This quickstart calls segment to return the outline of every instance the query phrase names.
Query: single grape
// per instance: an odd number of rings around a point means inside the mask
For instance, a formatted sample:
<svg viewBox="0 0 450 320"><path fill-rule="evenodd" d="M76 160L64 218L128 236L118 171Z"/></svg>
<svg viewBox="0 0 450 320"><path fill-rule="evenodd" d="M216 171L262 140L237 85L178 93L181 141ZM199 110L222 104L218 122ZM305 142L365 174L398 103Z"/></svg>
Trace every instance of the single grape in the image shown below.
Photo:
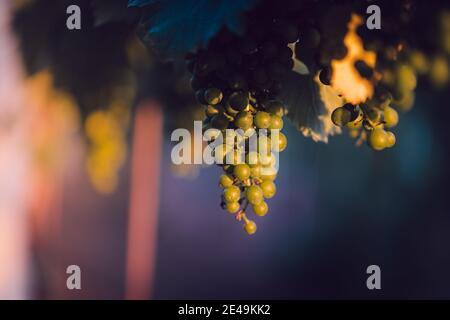
<svg viewBox="0 0 450 320"><path fill-rule="evenodd" d="M276 186L274 182L269 180L265 180L260 184L261 190L262 188L264 198L270 199L271 198L275 195L276 191Z"/></svg>
<svg viewBox="0 0 450 320"><path fill-rule="evenodd" d="M258 138L258 151L260 159L260 161L262 161L262 157L265 157L270 156L271 152L271 139L268 137L264 135L260 135Z"/></svg>
<svg viewBox="0 0 450 320"><path fill-rule="evenodd" d="M284 114L284 106L281 102L276 100L273 100L269 102L265 109L266 109L266 111L273 115L278 115L276 116L282 117Z"/></svg>
<svg viewBox="0 0 450 320"><path fill-rule="evenodd" d="M235 202L239 201L240 195L240 189L236 186L233 185L224 189L223 194L223 195L225 202L229 203L230 202Z"/></svg>
<svg viewBox="0 0 450 320"><path fill-rule="evenodd" d="M250 168L251 173L251 177L254 178L260 178L261 176L262 166L260 165L255 165Z"/></svg>
<svg viewBox="0 0 450 320"><path fill-rule="evenodd" d="M276 159L272 152L268 152L270 153L260 153L260 164L264 167L271 167L275 165Z"/></svg>
<svg viewBox="0 0 450 320"><path fill-rule="evenodd" d="M369 108L366 113L367 117L374 123L376 123L380 122L381 118L381 111L377 108Z"/></svg>
<svg viewBox="0 0 450 320"><path fill-rule="evenodd" d="M260 158L258 152L254 151L250 151L246 156L246 158L245 162L251 167L252 167L256 166L260 164Z"/></svg>
<svg viewBox="0 0 450 320"><path fill-rule="evenodd" d="M269 113L262 111L258 111L255 116L255 119L254 119L256 127L259 128L264 129L269 128L269 127L271 123L271 117Z"/></svg>
<svg viewBox="0 0 450 320"><path fill-rule="evenodd" d="M410 63L416 72L422 75L428 72L430 66L429 62L426 57L422 52L415 50L410 53L409 58Z"/></svg>
<svg viewBox="0 0 450 320"><path fill-rule="evenodd" d="M299 36L299 33L297 27L293 24L286 21L284 21L280 19L281 20L276 20L273 27L276 34L280 37L282 37L283 40L288 43L293 43L297 41Z"/></svg>
<svg viewBox="0 0 450 320"><path fill-rule="evenodd" d="M267 214L268 210L268 206L266 202L265 201L261 201L260 203L252 205L253 210L256 215L260 216L264 216Z"/></svg>
<svg viewBox="0 0 450 320"><path fill-rule="evenodd" d="M402 91L410 91L414 89L415 89L417 83L417 79L413 69L411 66L405 64L398 66L398 67L396 71L397 79L397 85L400 89Z"/></svg>
<svg viewBox="0 0 450 320"><path fill-rule="evenodd" d="M231 116L234 117L240 112L238 111L237 111L232 108L230 107L232 106L227 105L225 109L226 113Z"/></svg>
<svg viewBox="0 0 450 320"><path fill-rule="evenodd" d="M384 109L384 121L387 128L390 128L396 126L398 122L398 115L397 111L393 108L389 106L386 106Z"/></svg>
<svg viewBox="0 0 450 320"><path fill-rule="evenodd" d="M263 193L262 189L258 186L256 185L252 185L246 189L246 197L248 201L252 204L256 204L260 203L263 199Z"/></svg>
<svg viewBox="0 0 450 320"><path fill-rule="evenodd" d="M322 84L326 85L330 85L331 83L331 68L329 67L325 67L320 71L319 76L319 80L320 80Z"/></svg>
<svg viewBox="0 0 450 320"><path fill-rule="evenodd" d="M369 146L375 150L379 151L384 149L387 145L387 135L385 130L384 132L384 129L377 128L372 130L369 134L368 141Z"/></svg>
<svg viewBox="0 0 450 320"><path fill-rule="evenodd" d="M272 140L272 150L276 152L280 152L284 151L287 146L287 139L285 135L281 132L279 132L278 135L278 144L277 142Z"/></svg>
<svg viewBox="0 0 450 320"><path fill-rule="evenodd" d="M368 79L372 78L374 71L370 66L368 66L366 62L362 60L357 60L354 65L361 77Z"/></svg>
<svg viewBox="0 0 450 320"><path fill-rule="evenodd" d="M269 128L272 129L276 129L280 130L282 129L284 124L283 120L280 116L276 115L272 115L271 118L270 124Z"/></svg>
<svg viewBox="0 0 450 320"><path fill-rule="evenodd" d="M243 181L249 178L251 173L250 168L247 164L239 164L234 167L234 174L239 180Z"/></svg>
<svg viewBox="0 0 450 320"><path fill-rule="evenodd" d="M260 176L263 181L270 180L268 181L273 181L276 179L277 175L276 170L273 168L265 168L261 170L261 176Z"/></svg>
<svg viewBox="0 0 450 320"><path fill-rule="evenodd" d="M231 175L227 174L222 174L220 178L219 183L222 188L226 188L232 186L233 184L233 177Z"/></svg>
<svg viewBox="0 0 450 320"><path fill-rule="evenodd" d="M240 205L239 202L227 202L226 205L226 210L230 213L235 213L240 209Z"/></svg>
<svg viewBox="0 0 450 320"><path fill-rule="evenodd" d="M363 113L360 111L356 111L358 112L356 118L353 120L352 120L346 124L346 127L350 129L357 129L361 128L362 124L363 117Z"/></svg>
<svg viewBox="0 0 450 320"><path fill-rule="evenodd" d="M256 232L257 228L256 224L252 221L251 220L247 220L244 226L245 231L250 235L254 234Z"/></svg>
<svg viewBox="0 0 450 320"><path fill-rule="evenodd" d="M249 103L249 99L248 94L247 92L240 91L232 93L228 99L228 103L230 107L237 111L242 111L247 107Z"/></svg>
<svg viewBox="0 0 450 320"><path fill-rule="evenodd" d="M333 56L333 58L337 60L341 60L345 58L347 56L348 52L348 50L344 43L338 43L340 44L334 47L332 52Z"/></svg>
<svg viewBox="0 0 450 320"><path fill-rule="evenodd" d="M394 134L395 133L389 132L387 132L387 138L386 147L390 148L394 146L396 142L396 138Z"/></svg>
<svg viewBox="0 0 450 320"><path fill-rule="evenodd" d="M204 94L204 100L208 103L206 104L215 105L221 102L223 95L221 90L217 88L210 88L206 90Z"/></svg>
<svg viewBox="0 0 450 320"><path fill-rule="evenodd" d="M350 122L351 116L351 112L345 108L343 107L338 107L340 108L336 108L332 113L331 118L333 123L338 126L344 126L348 123Z"/></svg>
<svg viewBox="0 0 450 320"><path fill-rule="evenodd" d="M311 27L305 27L300 33L300 38L299 42L300 46L303 46L310 49L317 48L320 42L320 35L319 31L315 28Z"/></svg>
<svg viewBox="0 0 450 320"><path fill-rule="evenodd" d="M252 127L253 123L253 117L251 113L246 111L241 111L236 117L234 123L236 126L236 127L246 130Z"/></svg>
<svg viewBox="0 0 450 320"><path fill-rule="evenodd" d="M224 129L228 128L229 122L228 118L223 114L219 114L214 116L213 117L211 120L211 126L219 130L226 130Z"/></svg>

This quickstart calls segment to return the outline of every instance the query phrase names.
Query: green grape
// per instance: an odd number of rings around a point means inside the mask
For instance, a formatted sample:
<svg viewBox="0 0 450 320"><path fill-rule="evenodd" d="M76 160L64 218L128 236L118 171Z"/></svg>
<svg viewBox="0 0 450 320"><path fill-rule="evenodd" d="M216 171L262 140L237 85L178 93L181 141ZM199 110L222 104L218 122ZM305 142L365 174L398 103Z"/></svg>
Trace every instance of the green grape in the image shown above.
<svg viewBox="0 0 450 320"><path fill-rule="evenodd" d="M256 232L257 228L256 224L252 221L251 220L247 220L244 226L244 230L250 235L254 234Z"/></svg>
<svg viewBox="0 0 450 320"><path fill-rule="evenodd" d="M263 179L263 181L269 180L270 181L274 181L276 179L277 175L277 174L274 169L274 172L269 173L265 172L262 172L261 175L261 179ZM267 171L267 167L266 169L263 171ZM269 171L271 171L270 168Z"/></svg>
<svg viewBox="0 0 450 320"><path fill-rule="evenodd" d="M234 166L228 164L224 164L222 167L223 171L227 174L231 175L232 176L233 174Z"/></svg>
<svg viewBox="0 0 450 320"><path fill-rule="evenodd" d="M396 138L394 134L395 133L389 132L387 132L387 138L386 147L390 148L394 146L396 142Z"/></svg>
<svg viewBox="0 0 450 320"><path fill-rule="evenodd" d="M260 158L258 153L259 152L251 151L246 155L246 159L245 162L251 167L252 167L256 166L260 164Z"/></svg>
<svg viewBox="0 0 450 320"><path fill-rule="evenodd" d="M240 205L239 202L227 202L226 205L226 210L230 213L235 213L240 209Z"/></svg>
<svg viewBox="0 0 450 320"><path fill-rule="evenodd" d="M272 115L271 118L271 120L269 128L272 129L276 129L280 130L282 129L284 124L283 120L280 116L276 115Z"/></svg>
<svg viewBox="0 0 450 320"><path fill-rule="evenodd" d="M331 118L333 123L338 126L344 126L350 122L351 118L351 112L347 109L343 107L338 107L340 108L336 108L332 113Z"/></svg>
<svg viewBox="0 0 450 320"><path fill-rule="evenodd" d="M276 186L274 182L269 180L265 180L260 184L261 190L262 188L264 198L270 199L271 198L275 195L276 191Z"/></svg>
<svg viewBox="0 0 450 320"><path fill-rule="evenodd" d="M242 111L247 107L249 103L249 99L248 92L239 91L232 94L231 94L228 100L228 105L233 109L237 111Z"/></svg>
<svg viewBox="0 0 450 320"><path fill-rule="evenodd" d="M263 199L263 193L262 189L258 186L256 185L252 185L246 189L246 197L248 201L252 204L256 204L260 203Z"/></svg>
<svg viewBox="0 0 450 320"><path fill-rule="evenodd" d="M223 95L221 90L217 88L210 88L206 90L204 94L204 100L208 103L206 104L215 105L221 102Z"/></svg>
<svg viewBox="0 0 450 320"><path fill-rule="evenodd" d="M234 174L239 180L243 181L249 178L251 173L250 167L246 164L239 164L234 167Z"/></svg>
<svg viewBox="0 0 450 320"><path fill-rule="evenodd" d="M271 139L266 136L262 135L258 137L258 151L259 155L260 163L264 165L267 161L267 157L271 157Z"/></svg>
<svg viewBox="0 0 450 320"><path fill-rule="evenodd" d="M260 178L261 176L262 166L260 165L255 165L250 168L251 173L251 177L254 178Z"/></svg>
<svg viewBox="0 0 450 320"><path fill-rule="evenodd" d="M253 123L253 117L251 113L246 111L241 111L236 117L234 123L236 126L236 127L246 130L252 127Z"/></svg>
<svg viewBox="0 0 450 320"><path fill-rule="evenodd" d="M264 216L267 214L268 210L268 206L266 202L265 201L261 201L261 202L257 204L253 204L252 207L255 214L259 216Z"/></svg>
<svg viewBox="0 0 450 320"><path fill-rule="evenodd" d="M415 50L410 53L409 60L412 66L416 72L422 75L427 73L430 67L427 58L422 52Z"/></svg>
<svg viewBox="0 0 450 320"><path fill-rule="evenodd" d="M278 143L277 143L274 141L272 141L272 150L276 152L281 152L285 150L287 146L287 139L285 135L283 133L279 132L278 135Z"/></svg>
<svg viewBox="0 0 450 320"><path fill-rule="evenodd" d="M397 111L393 108L389 106L386 106L384 109L384 119L385 125L388 129L389 128L396 126L398 123L398 115Z"/></svg>
<svg viewBox="0 0 450 320"><path fill-rule="evenodd" d="M374 108L369 108L366 113L367 117L374 123L376 123L380 122L381 118L381 112L379 109L372 107Z"/></svg>
<svg viewBox="0 0 450 320"><path fill-rule="evenodd" d="M224 189L223 194L223 195L225 202L229 203L230 202L235 202L239 201L240 197L240 192L241 194L239 187L233 185Z"/></svg>
<svg viewBox="0 0 450 320"><path fill-rule="evenodd" d="M408 65L404 64L398 67L396 71L397 81L397 85L400 91L410 91L414 89L415 89L417 83L417 79L415 74L413 68Z"/></svg>
<svg viewBox="0 0 450 320"><path fill-rule="evenodd" d="M278 115L276 116L282 117L284 114L284 106L281 102L276 100L273 100L269 102L265 109L266 109L266 111L273 115Z"/></svg>
<svg viewBox="0 0 450 320"><path fill-rule="evenodd" d="M257 128L266 129L271 125L271 117L269 113L262 111L258 111L255 116L254 121Z"/></svg>
<svg viewBox="0 0 450 320"><path fill-rule="evenodd" d="M354 111L356 115L352 115L352 118L345 126L350 129L352 130L361 128L363 120L363 114L359 109L358 111ZM354 117L356 118L353 119L353 116Z"/></svg>
<svg viewBox="0 0 450 320"><path fill-rule="evenodd" d="M234 181L232 176L228 174L222 174L220 178L219 183L222 188L226 188L232 186Z"/></svg>
<svg viewBox="0 0 450 320"><path fill-rule="evenodd" d="M208 141L212 141L216 139L221 135L221 131L217 129L213 128L207 128L209 129L205 130L203 135L207 142Z"/></svg>
<svg viewBox="0 0 450 320"><path fill-rule="evenodd" d="M369 134L368 141L369 146L375 150L379 151L384 149L387 145L387 135L385 130L380 128L377 128L372 130Z"/></svg>
<svg viewBox="0 0 450 320"><path fill-rule="evenodd" d="M213 117L211 120L211 126L219 130L223 130L227 129L229 125L229 121L227 117L223 114L219 114L214 116Z"/></svg>

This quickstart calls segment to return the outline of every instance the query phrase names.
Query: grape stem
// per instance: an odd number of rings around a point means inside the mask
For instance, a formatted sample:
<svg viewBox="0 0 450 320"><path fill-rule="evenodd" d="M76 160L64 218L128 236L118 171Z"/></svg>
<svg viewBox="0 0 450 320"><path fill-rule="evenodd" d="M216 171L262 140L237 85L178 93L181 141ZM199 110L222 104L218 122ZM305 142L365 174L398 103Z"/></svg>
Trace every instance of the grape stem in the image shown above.
<svg viewBox="0 0 450 320"><path fill-rule="evenodd" d="M235 216L236 220L241 221L242 219L245 215L246 210L249 204L248 200L247 199L243 199L243 204L244 202L243 208L236 213Z"/></svg>

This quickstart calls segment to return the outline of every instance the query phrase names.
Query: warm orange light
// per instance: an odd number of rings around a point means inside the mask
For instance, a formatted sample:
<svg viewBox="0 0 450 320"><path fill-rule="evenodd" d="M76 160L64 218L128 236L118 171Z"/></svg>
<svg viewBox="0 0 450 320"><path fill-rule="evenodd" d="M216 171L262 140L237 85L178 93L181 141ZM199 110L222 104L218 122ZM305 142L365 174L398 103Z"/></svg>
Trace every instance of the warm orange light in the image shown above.
<svg viewBox="0 0 450 320"><path fill-rule="evenodd" d="M331 83L334 89L340 93L346 101L354 104L358 104L365 101L373 95L374 88L371 82L360 75L354 65L357 60L363 60L369 67L374 67L376 62L376 54L373 52L364 50L363 43L360 37L357 35L356 30L363 21L361 17L353 13L351 20L348 25L348 32L344 39L344 43L348 50L347 56L341 60L332 60L331 65L333 70Z"/></svg>

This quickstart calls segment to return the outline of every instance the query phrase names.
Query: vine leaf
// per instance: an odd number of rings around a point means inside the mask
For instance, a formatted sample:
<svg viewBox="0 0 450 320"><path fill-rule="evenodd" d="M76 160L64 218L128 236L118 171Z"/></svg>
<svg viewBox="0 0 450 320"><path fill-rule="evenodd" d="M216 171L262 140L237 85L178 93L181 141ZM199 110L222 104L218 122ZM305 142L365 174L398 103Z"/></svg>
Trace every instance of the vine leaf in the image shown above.
<svg viewBox="0 0 450 320"><path fill-rule="evenodd" d="M340 128L334 125L330 118L331 113L334 109L343 105L344 101L336 92L332 87L321 84L317 76L309 74L305 75L292 71L286 78L283 83L283 89L281 93L281 98L286 105L288 111L287 116L304 136L311 137L316 143L318 141L327 143L330 135L340 134Z"/></svg>
<svg viewBox="0 0 450 320"><path fill-rule="evenodd" d="M144 22L146 29L146 34L144 40L153 44L164 54L173 56L186 53L199 46L203 46L224 26L234 33L241 34L244 28L242 14L253 7L260 0L241 0L237 1L223 0L164 0L160 1L152 0L130 0L128 4L132 7L136 6L140 7L157 6L157 10L153 10L144 18Z"/></svg>

